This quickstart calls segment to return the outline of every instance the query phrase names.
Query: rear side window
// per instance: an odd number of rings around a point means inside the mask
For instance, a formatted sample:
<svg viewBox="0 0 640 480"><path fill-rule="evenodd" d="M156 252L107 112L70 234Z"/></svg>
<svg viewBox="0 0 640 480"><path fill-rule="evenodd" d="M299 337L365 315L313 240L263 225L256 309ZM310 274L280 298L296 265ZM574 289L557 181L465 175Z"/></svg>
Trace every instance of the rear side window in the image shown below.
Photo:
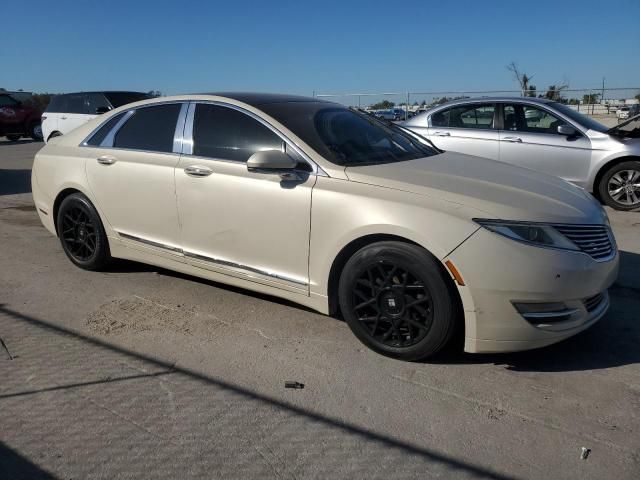
<svg viewBox="0 0 640 480"><path fill-rule="evenodd" d="M126 113L127 112L123 112L117 115L116 115L110 119L87 141L87 145L95 146L99 146L106 137L111 130Z"/></svg>
<svg viewBox="0 0 640 480"><path fill-rule="evenodd" d="M51 100L47 107L46 111L52 113L58 113L67 112L68 110L66 106L67 102L67 95L55 95Z"/></svg>
<svg viewBox="0 0 640 480"><path fill-rule="evenodd" d="M495 108L494 104L473 104L454 107L442 112L435 113L431 118L432 126L437 127L465 128L480 129L489 129L493 128L493 123Z"/></svg>
<svg viewBox="0 0 640 480"><path fill-rule="evenodd" d="M261 123L245 114L230 108L207 104L197 104L195 114L193 132L194 145L193 150L194 155L242 162L246 162L254 152L267 150L282 150L283 142L280 137Z"/></svg>
<svg viewBox="0 0 640 480"><path fill-rule="evenodd" d="M111 107L105 96L101 93L87 93L86 96L86 108L85 113L95 115L100 113L104 113L112 108Z"/></svg>
<svg viewBox="0 0 640 480"><path fill-rule="evenodd" d="M115 136L114 147L119 148L163 152L171 153L173 149L173 142L176 126L181 104L177 103L139 108L135 112L118 131Z"/></svg>

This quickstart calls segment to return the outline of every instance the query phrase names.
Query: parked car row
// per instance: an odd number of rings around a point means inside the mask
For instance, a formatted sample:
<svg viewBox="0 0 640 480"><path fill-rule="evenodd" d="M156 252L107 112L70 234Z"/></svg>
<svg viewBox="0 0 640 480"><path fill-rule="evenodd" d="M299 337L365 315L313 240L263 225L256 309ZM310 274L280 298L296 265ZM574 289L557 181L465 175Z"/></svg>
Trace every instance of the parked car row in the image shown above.
<svg viewBox="0 0 640 480"><path fill-rule="evenodd" d="M635 105L622 106L617 109L616 115L619 120L625 120L640 114L640 104L633 104Z"/></svg>
<svg viewBox="0 0 640 480"><path fill-rule="evenodd" d="M552 103L496 99L445 105L400 126L334 103L313 98L262 94L228 94L167 97L138 102L114 109L47 143L36 155L32 173L33 198L42 223L59 241L70 262L87 270L103 269L113 257L135 260L285 298L330 315L340 311L355 335L373 350L408 361L435 355L460 331L467 352L496 352L522 350L552 344L592 326L610 306L607 290L617 276L619 255L605 210L588 192L555 176L497 161L504 149L509 163L552 170L588 186L592 174L573 178L568 172L596 168L580 156L582 151L596 157L604 176L605 190L615 199L614 183L626 191L634 186L632 161L615 157L621 149L628 152L636 139L614 135ZM461 149L481 156L456 153Z"/></svg>
<svg viewBox="0 0 640 480"><path fill-rule="evenodd" d="M609 206L619 210L632 210L640 207L640 136L638 130L624 128L628 123L609 128L561 103L543 99L501 97L458 100L434 108L405 122L403 126L427 138L438 148L492 159L532 169L562 178L593 193Z"/></svg>

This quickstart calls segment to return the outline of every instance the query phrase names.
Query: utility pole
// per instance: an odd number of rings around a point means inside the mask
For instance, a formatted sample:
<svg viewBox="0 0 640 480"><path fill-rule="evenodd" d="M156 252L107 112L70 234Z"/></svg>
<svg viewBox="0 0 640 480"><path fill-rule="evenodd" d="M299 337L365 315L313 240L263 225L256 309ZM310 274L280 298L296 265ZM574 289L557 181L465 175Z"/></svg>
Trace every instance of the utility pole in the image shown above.
<svg viewBox="0 0 640 480"><path fill-rule="evenodd" d="M601 103L605 102L604 101L605 82L605 77L603 77L602 82L602 88L601 99Z"/></svg>

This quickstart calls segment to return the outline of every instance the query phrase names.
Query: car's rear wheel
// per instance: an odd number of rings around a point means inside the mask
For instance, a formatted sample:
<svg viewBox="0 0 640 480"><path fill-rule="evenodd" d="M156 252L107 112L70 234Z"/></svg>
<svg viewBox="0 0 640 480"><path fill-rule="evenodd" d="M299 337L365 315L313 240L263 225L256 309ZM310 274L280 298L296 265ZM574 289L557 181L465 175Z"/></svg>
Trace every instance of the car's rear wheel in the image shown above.
<svg viewBox="0 0 640 480"><path fill-rule="evenodd" d="M42 140L43 138L43 134L42 130L41 123L37 122L33 124L32 124L30 128L29 134L32 139L35 140Z"/></svg>
<svg viewBox="0 0 640 480"><path fill-rule="evenodd" d="M79 192L68 196L63 200L59 208L57 218L57 230L64 251L72 262L83 269L92 270L99 270L105 267L111 260L108 242L104 228L97 212L89 200Z"/></svg>
<svg viewBox="0 0 640 480"><path fill-rule="evenodd" d="M620 163L611 168L602 176L598 189L601 199L608 205L615 209L626 211L640 208L640 161L633 160Z"/></svg>
<svg viewBox="0 0 640 480"><path fill-rule="evenodd" d="M376 243L363 248L354 254L344 267L339 284L339 300L342 314L353 332L363 343L379 353L409 361L419 360L433 355L443 348L452 337L456 323L456 302L448 284L449 280L437 260L421 247L400 242L389 241Z"/></svg>
<svg viewBox="0 0 640 480"><path fill-rule="evenodd" d="M8 135L6 136L9 141L18 141L21 137L21 135Z"/></svg>

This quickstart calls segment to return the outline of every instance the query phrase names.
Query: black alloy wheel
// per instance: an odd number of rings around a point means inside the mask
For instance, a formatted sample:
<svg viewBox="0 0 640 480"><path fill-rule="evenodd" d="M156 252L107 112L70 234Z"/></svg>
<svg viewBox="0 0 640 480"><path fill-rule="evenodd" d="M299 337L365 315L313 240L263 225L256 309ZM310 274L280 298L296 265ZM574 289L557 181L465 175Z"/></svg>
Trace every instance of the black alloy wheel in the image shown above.
<svg viewBox="0 0 640 480"><path fill-rule="evenodd" d="M353 288L353 308L358 321L362 323L374 340L390 347L404 347L415 345L427 335L433 322L433 304L431 296L424 283L413 273L394 262L381 260L367 266L361 273Z"/></svg>
<svg viewBox="0 0 640 480"><path fill-rule="evenodd" d="M447 344L456 329L458 308L453 291L454 287L450 279L437 260L421 247L400 242L380 242L365 247L354 254L346 264L341 275L338 294L342 313L351 329L362 342L379 353L406 360L419 360L435 354Z"/></svg>
<svg viewBox="0 0 640 480"><path fill-rule="evenodd" d="M57 225L58 233L63 249L72 262L82 268L89 270L97 270L103 268L111 260L106 235L98 214L88 199L81 194L72 194L64 199L58 211Z"/></svg>

